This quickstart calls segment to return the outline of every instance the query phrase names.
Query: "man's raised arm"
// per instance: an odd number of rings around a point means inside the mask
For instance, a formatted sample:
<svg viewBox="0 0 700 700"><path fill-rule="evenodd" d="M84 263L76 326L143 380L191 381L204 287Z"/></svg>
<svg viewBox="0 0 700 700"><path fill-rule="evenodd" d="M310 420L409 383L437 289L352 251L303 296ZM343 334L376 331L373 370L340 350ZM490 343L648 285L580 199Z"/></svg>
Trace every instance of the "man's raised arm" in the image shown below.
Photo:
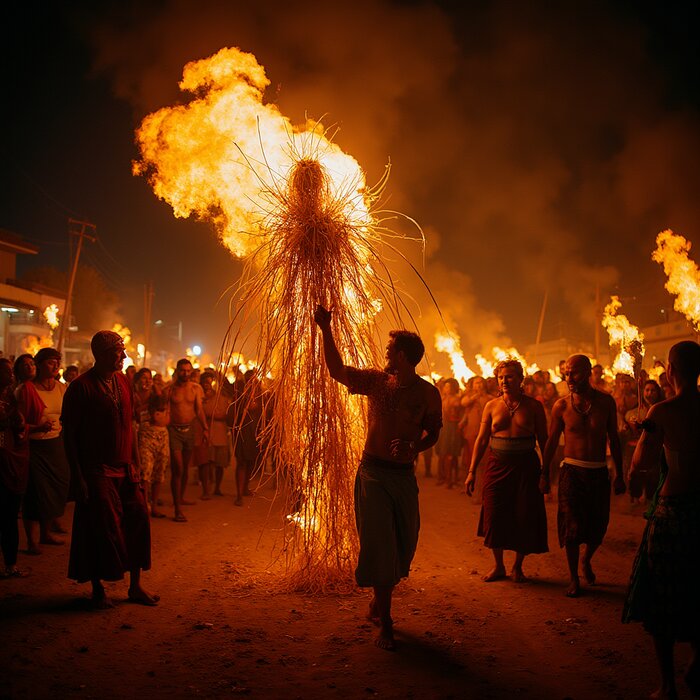
<svg viewBox="0 0 700 700"><path fill-rule="evenodd" d="M332 313L319 304L314 315L314 319L321 330L323 339L324 358L330 374L335 380L347 386L349 382L346 369L338 350L330 328L331 314Z"/></svg>

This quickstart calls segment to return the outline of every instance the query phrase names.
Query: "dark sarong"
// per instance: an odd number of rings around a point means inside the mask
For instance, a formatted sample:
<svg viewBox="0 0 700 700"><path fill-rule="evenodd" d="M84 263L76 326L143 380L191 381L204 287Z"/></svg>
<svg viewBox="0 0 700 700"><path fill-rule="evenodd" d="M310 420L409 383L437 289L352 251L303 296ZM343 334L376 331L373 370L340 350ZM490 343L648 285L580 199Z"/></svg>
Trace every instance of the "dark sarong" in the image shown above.
<svg viewBox="0 0 700 700"><path fill-rule="evenodd" d="M142 488L127 477L109 477L94 474L88 483L89 497L86 503L76 502L74 514L68 578L83 582L96 579L114 581L122 579L125 572L139 568L147 571L151 565L151 541L149 516Z"/></svg>
<svg viewBox="0 0 700 700"><path fill-rule="evenodd" d="M418 488L412 464L396 464L364 454L357 474L355 484L355 514L360 543L359 561L355 573L357 583L359 587L392 586L408 575L417 544L420 525L418 502Z"/></svg>
<svg viewBox="0 0 700 700"><path fill-rule="evenodd" d="M610 508L610 481L607 467L591 468L575 466L564 463L560 470L558 492L558 533L560 546L587 544L594 546L600 545L607 530Z"/></svg>
<svg viewBox="0 0 700 700"><path fill-rule="evenodd" d="M22 507L23 517L29 520L40 521L53 519L63 515L68 496L70 481L70 468L66 458L62 435L58 437L44 440L30 440L29 453L29 477Z"/></svg>
<svg viewBox="0 0 700 700"><path fill-rule="evenodd" d="M490 449L487 456L483 485L482 506L477 534L483 537L485 546L494 549L512 550L524 554L548 552L546 513L543 495L539 492L540 462L535 449L524 452L503 452Z"/></svg>
<svg viewBox="0 0 700 700"><path fill-rule="evenodd" d="M697 642L700 638L700 596L698 596L697 583L700 576L700 493L689 496L661 496L649 518L634 564L628 593L623 613L623 622L640 621L649 634L685 642Z"/></svg>

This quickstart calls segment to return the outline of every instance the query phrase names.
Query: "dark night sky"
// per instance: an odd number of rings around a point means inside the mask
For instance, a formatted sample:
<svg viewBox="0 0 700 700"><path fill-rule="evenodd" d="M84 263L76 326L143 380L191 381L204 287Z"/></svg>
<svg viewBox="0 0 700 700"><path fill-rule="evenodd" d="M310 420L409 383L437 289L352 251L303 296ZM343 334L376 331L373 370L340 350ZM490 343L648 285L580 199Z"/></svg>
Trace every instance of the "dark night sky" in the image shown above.
<svg viewBox="0 0 700 700"><path fill-rule="evenodd" d="M554 3L478 2L473 4L362 2L349 4L263 3L237 8L231 3L177 1L101 3L82 10L78 4L4 3L2 11L4 75L0 225L40 245L42 254L21 264L67 266L67 217L89 217L97 226L100 244L87 246L84 261L97 267L123 299L122 321L141 331L143 282L155 281L154 316L173 326L183 321L185 344L199 343L215 353L226 326L226 309L216 299L236 279L240 266L217 241L215 232L205 223L175 220L168 205L156 200L145 180L131 176L134 129L146 113L183 99L176 87L185 63L233 45L256 55L272 82L268 95L293 122L325 114L342 128L336 140L366 168L370 182L378 178L387 159L392 161L391 205L419 220L428 235L427 278L441 305L454 322L468 352L509 338L521 347L533 341L543 292L549 288L551 302L543 336L592 337L590 303L598 279L604 294L620 293L631 321L643 325L660 321L659 307L671 307L662 272L650 259L656 233L667 227L697 241L700 221L697 202L700 132L697 28L690 3ZM428 336L437 325L428 310L420 328Z"/></svg>

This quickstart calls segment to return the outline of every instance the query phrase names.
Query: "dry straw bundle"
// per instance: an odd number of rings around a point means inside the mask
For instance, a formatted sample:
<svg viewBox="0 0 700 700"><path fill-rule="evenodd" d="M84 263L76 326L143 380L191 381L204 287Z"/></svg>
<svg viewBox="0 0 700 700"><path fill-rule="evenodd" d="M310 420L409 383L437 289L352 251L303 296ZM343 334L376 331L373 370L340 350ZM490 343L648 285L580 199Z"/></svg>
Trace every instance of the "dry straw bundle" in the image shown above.
<svg viewBox="0 0 700 700"><path fill-rule="evenodd" d="M400 304L390 276L378 253L382 246L392 247L375 215L367 211L367 203L376 202L386 181L386 176L372 192L357 193L357 182L334 183L315 154L294 153L289 172L281 176L270 171L271 184L264 185L262 195L266 210L260 223L260 246L248 261L234 295L234 312L224 345L222 361L226 365L247 340L242 329L259 320L256 353L259 376L273 377L259 433L266 459L272 459L286 481L278 493L283 495L288 516L284 550L287 558L288 584L294 588L312 592L351 589L357 550L353 503L354 478L365 435L365 411L360 399L349 395L347 389L330 378L324 362L321 335L312 318L318 303L332 309L332 329L345 363L360 367L378 364L380 357L372 321L380 307L399 320ZM243 405L253 399L245 388L237 400Z"/></svg>

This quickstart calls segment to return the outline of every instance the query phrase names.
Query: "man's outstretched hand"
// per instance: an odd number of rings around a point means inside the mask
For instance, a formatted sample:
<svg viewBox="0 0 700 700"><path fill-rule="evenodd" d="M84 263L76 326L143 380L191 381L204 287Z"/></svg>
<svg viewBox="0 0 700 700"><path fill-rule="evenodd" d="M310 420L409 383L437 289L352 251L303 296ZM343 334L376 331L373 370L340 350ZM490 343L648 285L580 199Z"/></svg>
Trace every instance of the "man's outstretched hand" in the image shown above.
<svg viewBox="0 0 700 700"><path fill-rule="evenodd" d="M322 329L330 326L331 316L331 312L321 305L318 305L314 314L314 320Z"/></svg>

